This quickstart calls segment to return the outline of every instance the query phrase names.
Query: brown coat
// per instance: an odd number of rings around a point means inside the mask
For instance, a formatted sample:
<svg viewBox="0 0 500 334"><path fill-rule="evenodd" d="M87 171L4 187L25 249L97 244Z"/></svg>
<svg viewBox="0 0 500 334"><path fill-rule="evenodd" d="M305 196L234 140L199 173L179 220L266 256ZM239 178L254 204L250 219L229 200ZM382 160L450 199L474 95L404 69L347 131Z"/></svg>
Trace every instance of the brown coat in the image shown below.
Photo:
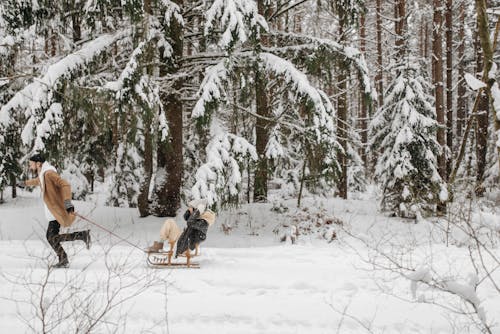
<svg viewBox="0 0 500 334"><path fill-rule="evenodd" d="M65 227L69 227L75 220L75 216L67 212L64 205L64 200L71 200L72 196L71 187L69 183L63 179L55 172L49 170L44 173L44 189L42 189L43 195L43 199L49 210L56 219L59 224ZM40 182L39 177L35 179L28 180L24 183L28 186L40 186Z"/></svg>

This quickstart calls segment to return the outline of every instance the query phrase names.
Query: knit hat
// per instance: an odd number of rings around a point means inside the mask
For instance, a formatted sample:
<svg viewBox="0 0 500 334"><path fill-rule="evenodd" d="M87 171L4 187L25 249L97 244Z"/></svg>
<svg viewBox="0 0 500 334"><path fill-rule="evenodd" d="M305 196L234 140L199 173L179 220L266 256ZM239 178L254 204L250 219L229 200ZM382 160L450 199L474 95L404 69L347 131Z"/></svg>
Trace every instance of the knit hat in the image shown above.
<svg viewBox="0 0 500 334"><path fill-rule="evenodd" d="M29 160L35 162L39 162L44 163L46 160L44 156L40 154L37 154L33 155L33 156L29 158Z"/></svg>
<svg viewBox="0 0 500 334"><path fill-rule="evenodd" d="M198 210L201 214L202 213L206 210L207 204L207 200L205 199L196 199L198 200L193 200L188 203L188 206Z"/></svg>

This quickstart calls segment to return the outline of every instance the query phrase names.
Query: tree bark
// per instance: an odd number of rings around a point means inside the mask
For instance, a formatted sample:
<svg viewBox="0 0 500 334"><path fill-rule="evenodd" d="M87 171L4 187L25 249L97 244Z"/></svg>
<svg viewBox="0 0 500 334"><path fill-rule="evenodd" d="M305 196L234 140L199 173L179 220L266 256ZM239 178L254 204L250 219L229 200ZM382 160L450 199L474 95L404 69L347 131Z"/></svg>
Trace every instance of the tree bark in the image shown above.
<svg viewBox="0 0 500 334"><path fill-rule="evenodd" d="M477 107L475 121L475 128L474 126L476 141L476 145L475 149L476 153L476 195L481 196L483 192L482 188L482 184L486 167L487 144L488 128L489 98L488 93L483 89L478 91L477 100ZM483 58L484 53L481 44L479 26L479 18L477 24L477 31L475 43L476 55L476 72L486 69L486 63ZM487 79L483 75L483 80Z"/></svg>
<svg viewBox="0 0 500 334"><path fill-rule="evenodd" d="M73 42L76 43L81 40L81 15L80 11L82 6L81 6L80 2L76 1L71 5L70 9L72 12L71 16L72 22L72 32Z"/></svg>
<svg viewBox="0 0 500 334"><path fill-rule="evenodd" d="M258 161L255 172L254 185L254 202L263 202L267 200L268 184L268 161L265 155L265 153L269 139L269 120L259 117L256 119L256 149L258 156ZM259 64L256 64L255 75L256 110L257 114L266 118L270 117L266 87L266 82L265 78L258 68Z"/></svg>
<svg viewBox="0 0 500 334"><path fill-rule="evenodd" d="M155 181L155 195L156 201L154 209L154 214L161 217L168 216L176 216L176 212L180 206L180 195L182 183L183 165L183 145L182 141L183 137L183 106L181 98L181 90L184 84L183 79L177 79L170 90L161 92L160 97L166 116L169 132L168 138L163 142L159 140L157 151L157 177ZM180 69L180 61L183 55L183 27L173 17L170 22L169 37L173 50L173 55L171 59L162 59L162 63L167 64L160 67L160 77L177 73ZM182 7L184 0L174 0L176 4ZM163 50L160 50L160 55L163 58Z"/></svg>
<svg viewBox="0 0 500 334"><path fill-rule="evenodd" d="M477 156L477 173L476 182L477 180L476 191L477 195L482 195L484 191L483 183L486 166L487 145L488 141L489 111L489 106L491 91L491 86L495 80L488 77L490 71L493 63L493 50L492 43L490 39L490 34L487 14L486 13L486 0L476 0L477 24L478 31L482 52L483 81L487 83L487 87L484 91L480 91L480 99L477 118L477 148L476 152ZM498 120L495 116L497 130ZM499 154L500 148L497 147ZM495 39L497 33L495 31ZM499 165L500 163L500 155L499 157Z"/></svg>
<svg viewBox="0 0 500 334"><path fill-rule="evenodd" d="M140 186L140 192L138 196L138 209L141 217L145 217L150 214L149 199L149 194L150 186L153 170L153 137L151 131L153 111L148 108L143 108L143 118L144 152L144 177ZM144 37L148 34L147 28L148 26L149 16L153 14L150 0L144 0L143 6L146 19L145 22ZM147 51L149 62L153 59L154 50L150 47ZM147 70L150 75L153 74L153 68L149 67Z"/></svg>
<svg viewBox="0 0 500 334"><path fill-rule="evenodd" d="M424 28L425 32L425 36L423 44L424 47L423 52L424 59L428 59L429 55L429 24L426 19Z"/></svg>
<svg viewBox="0 0 500 334"><path fill-rule="evenodd" d="M405 0L397 0L395 4L395 31L396 37L395 46L397 51L398 59L403 59L405 52L404 44L405 40L404 33L405 35L406 5Z"/></svg>
<svg viewBox="0 0 500 334"><path fill-rule="evenodd" d="M338 135L338 141L345 152L339 154L339 163L341 167L341 173L338 188L340 198L347 199L348 186L347 177L347 102L347 78L344 61L340 60L338 67L339 74L338 77L338 85L339 93L337 111L337 115L338 119L337 123Z"/></svg>
<svg viewBox="0 0 500 334"><path fill-rule="evenodd" d="M383 77L383 62L382 39L382 0L376 0L377 14L376 18L377 52L377 61L378 69L377 74L375 79L378 95L378 104L380 108L383 105L384 101L384 93L383 88L384 90Z"/></svg>
<svg viewBox="0 0 500 334"><path fill-rule="evenodd" d="M461 1L460 5L459 22L460 27L458 32L459 44L457 57L458 61L458 76L459 80L457 90L457 109L456 132L457 138L461 138L463 134L466 121L467 117L467 107L468 101L466 96L467 90L466 83L464 79L465 75L465 65L464 61L465 51L465 2Z"/></svg>
<svg viewBox="0 0 500 334"><path fill-rule="evenodd" d="M338 141L345 152L339 153L339 163L341 167L341 171L338 188L340 198L347 199L348 194L347 167L347 109L348 105L347 88L347 76L346 69L347 65L343 59L339 59L337 62L338 78L338 88L337 113L338 121L337 119ZM345 35L344 31L346 26L345 17L347 14L342 7L339 14L339 34L340 38L339 43L344 44L345 42Z"/></svg>
<svg viewBox="0 0 500 334"><path fill-rule="evenodd" d="M141 183L140 188L140 192L138 196L138 206L140 217L145 217L150 214L149 197L149 193L153 170L153 140L151 132L151 127L152 123L151 114L153 112L148 110L144 112L150 114L143 117L144 129L143 128L144 137L144 177Z"/></svg>
<svg viewBox="0 0 500 334"><path fill-rule="evenodd" d="M360 113L360 122L359 122L361 138L362 146L360 150L360 154L364 164L366 172L368 169L368 161L366 148L368 143L368 107L367 102L364 96L364 92L361 92L360 95L361 100ZM366 51L366 18L364 12L360 17L360 50L363 55Z"/></svg>
<svg viewBox="0 0 500 334"><path fill-rule="evenodd" d="M446 169L445 148L446 144L445 137L445 123L444 102L443 67L442 35L442 11L443 7L442 0L433 0L434 7L433 24L434 22L433 31L433 53L432 62L433 78L435 90L435 106L438 125L437 136L437 140L441 148L441 152L438 157L438 168L441 179L446 180Z"/></svg>
<svg viewBox="0 0 500 334"><path fill-rule="evenodd" d="M266 79L264 75L261 71L258 62L254 66L255 77L256 111L257 115L264 116L256 118L256 151L259 159L256 168L254 178L254 191L253 198L255 202L263 202L267 201L268 185L268 160L265 155L265 153L269 139L269 122L267 119L271 115L266 88ZM265 17L267 9L265 0L260 0L257 2L259 14ZM261 41L261 45L265 45L268 43L267 39L264 35Z"/></svg>
<svg viewBox="0 0 500 334"><path fill-rule="evenodd" d="M447 0L446 5L446 14L445 18L446 22L446 99L447 119L446 123L447 129L446 137L447 141L447 147L449 152L453 152L453 20L453 0ZM448 176L451 171L452 165L452 156L447 158L446 175Z"/></svg>
<svg viewBox="0 0 500 334"><path fill-rule="evenodd" d="M11 188L12 190L11 195L13 199L17 197L17 184L16 175L12 174L11 173L10 180ZM3 195L3 190L2 193Z"/></svg>

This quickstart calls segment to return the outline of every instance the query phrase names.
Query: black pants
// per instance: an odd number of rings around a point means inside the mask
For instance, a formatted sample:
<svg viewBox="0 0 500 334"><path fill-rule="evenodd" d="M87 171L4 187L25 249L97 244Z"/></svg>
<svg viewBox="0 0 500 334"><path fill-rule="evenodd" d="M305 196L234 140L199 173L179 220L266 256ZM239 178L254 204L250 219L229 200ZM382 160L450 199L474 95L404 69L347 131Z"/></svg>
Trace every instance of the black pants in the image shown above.
<svg viewBox="0 0 500 334"><path fill-rule="evenodd" d="M61 243L62 242L68 241L83 240L84 232L76 232L65 234L59 234L60 229L60 225L55 219L54 221L50 221L46 233L46 237L49 243L56 253L60 261L67 261L68 259L67 255L62 246Z"/></svg>

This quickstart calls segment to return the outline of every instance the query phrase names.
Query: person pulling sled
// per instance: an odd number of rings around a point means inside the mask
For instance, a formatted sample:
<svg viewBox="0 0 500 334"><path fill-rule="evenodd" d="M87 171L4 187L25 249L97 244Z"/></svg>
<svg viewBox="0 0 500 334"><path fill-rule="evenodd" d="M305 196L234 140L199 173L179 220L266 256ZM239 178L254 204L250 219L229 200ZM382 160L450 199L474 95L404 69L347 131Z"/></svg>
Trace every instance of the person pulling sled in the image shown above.
<svg viewBox="0 0 500 334"><path fill-rule="evenodd" d="M58 258L59 262L51 267L56 268L66 268L70 265L67 254L62 247L61 242L81 240L85 243L87 249L90 248L91 241L90 230L79 231L71 233L59 234L61 226L66 227L71 226L75 219L74 211L74 207L71 201L72 194L70 184L59 176L55 168L46 161L44 156L40 154L36 154L29 158L29 170L37 174L36 178L21 182L17 185L21 187L30 186L28 187L40 186L44 206L45 216L48 222L46 237L50 245L55 252Z"/></svg>

